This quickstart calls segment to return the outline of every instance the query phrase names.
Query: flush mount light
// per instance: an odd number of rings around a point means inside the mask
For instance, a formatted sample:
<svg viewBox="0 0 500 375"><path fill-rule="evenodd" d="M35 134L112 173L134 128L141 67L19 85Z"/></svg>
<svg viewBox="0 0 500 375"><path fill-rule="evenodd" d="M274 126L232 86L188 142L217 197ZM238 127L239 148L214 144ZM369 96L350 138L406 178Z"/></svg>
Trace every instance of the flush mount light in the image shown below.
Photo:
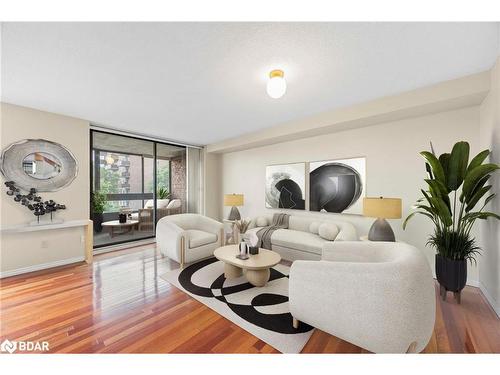
<svg viewBox="0 0 500 375"><path fill-rule="evenodd" d="M284 78L284 72L281 70L272 70L269 75L270 78L267 84L267 91L268 95L272 98L280 98L285 94L286 90L286 82Z"/></svg>

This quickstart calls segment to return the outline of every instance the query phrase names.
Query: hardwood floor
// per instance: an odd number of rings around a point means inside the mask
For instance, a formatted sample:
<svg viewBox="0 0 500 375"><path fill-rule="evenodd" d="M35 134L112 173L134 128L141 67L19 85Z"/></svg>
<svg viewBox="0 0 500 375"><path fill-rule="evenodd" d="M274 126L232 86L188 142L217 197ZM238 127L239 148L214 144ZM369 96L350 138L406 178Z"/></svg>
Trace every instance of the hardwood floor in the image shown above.
<svg viewBox="0 0 500 375"><path fill-rule="evenodd" d="M50 352L71 353L276 353L276 350L158 277L176 265L157 255L153 245L148 245L131 251L97 256L93 265L79 264L17 276L1 280L0 293L0 342L5 339L14 340L49 341ZM437 298L436 326L432 338L424 352L431 353L465 353L469 352L486 353L500 353L500 321L477 288L467 287L462 294L462 304L458 306L451 297L446 303ZM351 344L316 329L304 349L303 353L361 353L365 351Z"/></svg>

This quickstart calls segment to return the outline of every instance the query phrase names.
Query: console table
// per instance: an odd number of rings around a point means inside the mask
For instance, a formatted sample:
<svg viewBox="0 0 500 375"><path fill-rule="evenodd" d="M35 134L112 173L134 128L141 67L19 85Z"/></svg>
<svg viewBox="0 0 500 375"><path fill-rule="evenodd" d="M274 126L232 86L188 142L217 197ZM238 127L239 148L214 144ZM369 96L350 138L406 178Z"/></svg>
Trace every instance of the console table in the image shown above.
<svg viewBox="0 0 500 375"><path fill-rule="evenodd" d="M72 220L66 221L59 223L50 224L30 225L24 224L6 227L2 227L0 231L2 234L15 233L20 233L51 230L57 229L77 227L84 227L85 244L84 251L84 255L86 263L91 264L93 260L93 224L92 220Z"/></svg>

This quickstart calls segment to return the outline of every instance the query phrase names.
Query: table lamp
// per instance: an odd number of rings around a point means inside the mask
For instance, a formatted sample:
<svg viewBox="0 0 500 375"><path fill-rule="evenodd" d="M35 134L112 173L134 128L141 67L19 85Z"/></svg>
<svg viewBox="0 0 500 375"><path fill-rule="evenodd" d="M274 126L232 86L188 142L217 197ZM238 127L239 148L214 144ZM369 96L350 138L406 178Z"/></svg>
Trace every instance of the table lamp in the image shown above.
<svg viewBox="0 0 500 375"><path fill-rule="evenodd" d="M237 206L243 206L244 204L244 195L242 194L225 194L224 197L224 206L230 206L232 207L229 215L228 220L234 221L235 220L240 220L241 218L239 210L238 211Z"/></svg>
<svg viewBox="0 0 500 375"><path fill-rule="evenodd" d="M379 197L377 198L364 198L363 203L363 215L369 217L375 217L377 219L372 225L369 231L368 240L373 241L382 241L395 242L395 236L393 231L386 219L399 219L402 215L402 203L400 198L389 198Z"/></svg>

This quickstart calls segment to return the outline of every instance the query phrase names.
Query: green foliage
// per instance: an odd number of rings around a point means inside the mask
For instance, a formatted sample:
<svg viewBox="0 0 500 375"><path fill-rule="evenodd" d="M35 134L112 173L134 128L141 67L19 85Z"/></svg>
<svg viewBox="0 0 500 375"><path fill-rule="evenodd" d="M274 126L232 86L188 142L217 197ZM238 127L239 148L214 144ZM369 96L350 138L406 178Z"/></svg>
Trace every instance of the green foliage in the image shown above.
<svg viewBox="0 0 500 375"><path fill-rule="evenodd" d="M110 169L107 169L102 166L100 168L100 192L104 194L115 194L120 193L119 186L119 182L120 178L119 173ZM103 211L110 212L115 212L120 209L118 202L105 200L104 207Z"/></svg>
<svg viewBox="0 0 500 375"><path fill-rule="evenodd" d="M92 212L95 213L103 213L105 208L106 202L106 195L100 192L101 191L97 191L92 193L91 198Z"/></svg>
<svg viewBox="0 0 500 375"><path fill-rule="evenodd" d="M100 169L100 191L105 194L114 194L119 193L119 173L111 170L112 169L107 169L101 166Z"/></svg>
<svg viewBox="0 0 500 375"><path fill-rule="evenodd" d="M157 191L156 198L159 199L168 199L170 196L171 195L167 188L163 186L160 186Z"/></svg>
<svg viewBox="0 0 500 375"><path fill-rule="evenodd" d="M157 183L158 189L163 186L168 192L170 189L170 169L169 162L162 160L162 163L158 163L157 170ZM146 181L145 192L153 193L153 181Z"/></svg>
<svg viewBox="0 0 500 375"><path fill-rule="evenodd" d="M491 185L486 185L491 175L500 167L495 164L482 164L491 151L485 150L478 154L469 162L470 145L463 141L455 144L451 153L445 153L437 157L434 152L423 151L420 153L426 161L426 168L429 178L425 180L428 186L428 190L421 190L423 197L418 199L413 212L406 218L403 224L403 229L405 229L409 220L416 214L422 215L430 219L435 227L434 234L429 237L428 244L434 247L440 255L453 260L462 260L467 259L472 262L481 249L475 244L475 239L471 237L470 233L477 219L485 220L489 218L500 219L499 214L483 211L486 205L495 198L495 193L488 196L479 210L473 211L477 204L491 190ZM459 198L457 203L457 194L460 189Z"/></svg>
<svg viewBox="0 0 500 375"><path fill-rule="evenodd" d="M457 260L468 259L475 262L476 261L475 257L479 252L480 248L475 243L475 239L461 232L446 231L442 232L436 227L434 234L429 237L427 244L435 248L440 255L450 259Z"/></svg>

